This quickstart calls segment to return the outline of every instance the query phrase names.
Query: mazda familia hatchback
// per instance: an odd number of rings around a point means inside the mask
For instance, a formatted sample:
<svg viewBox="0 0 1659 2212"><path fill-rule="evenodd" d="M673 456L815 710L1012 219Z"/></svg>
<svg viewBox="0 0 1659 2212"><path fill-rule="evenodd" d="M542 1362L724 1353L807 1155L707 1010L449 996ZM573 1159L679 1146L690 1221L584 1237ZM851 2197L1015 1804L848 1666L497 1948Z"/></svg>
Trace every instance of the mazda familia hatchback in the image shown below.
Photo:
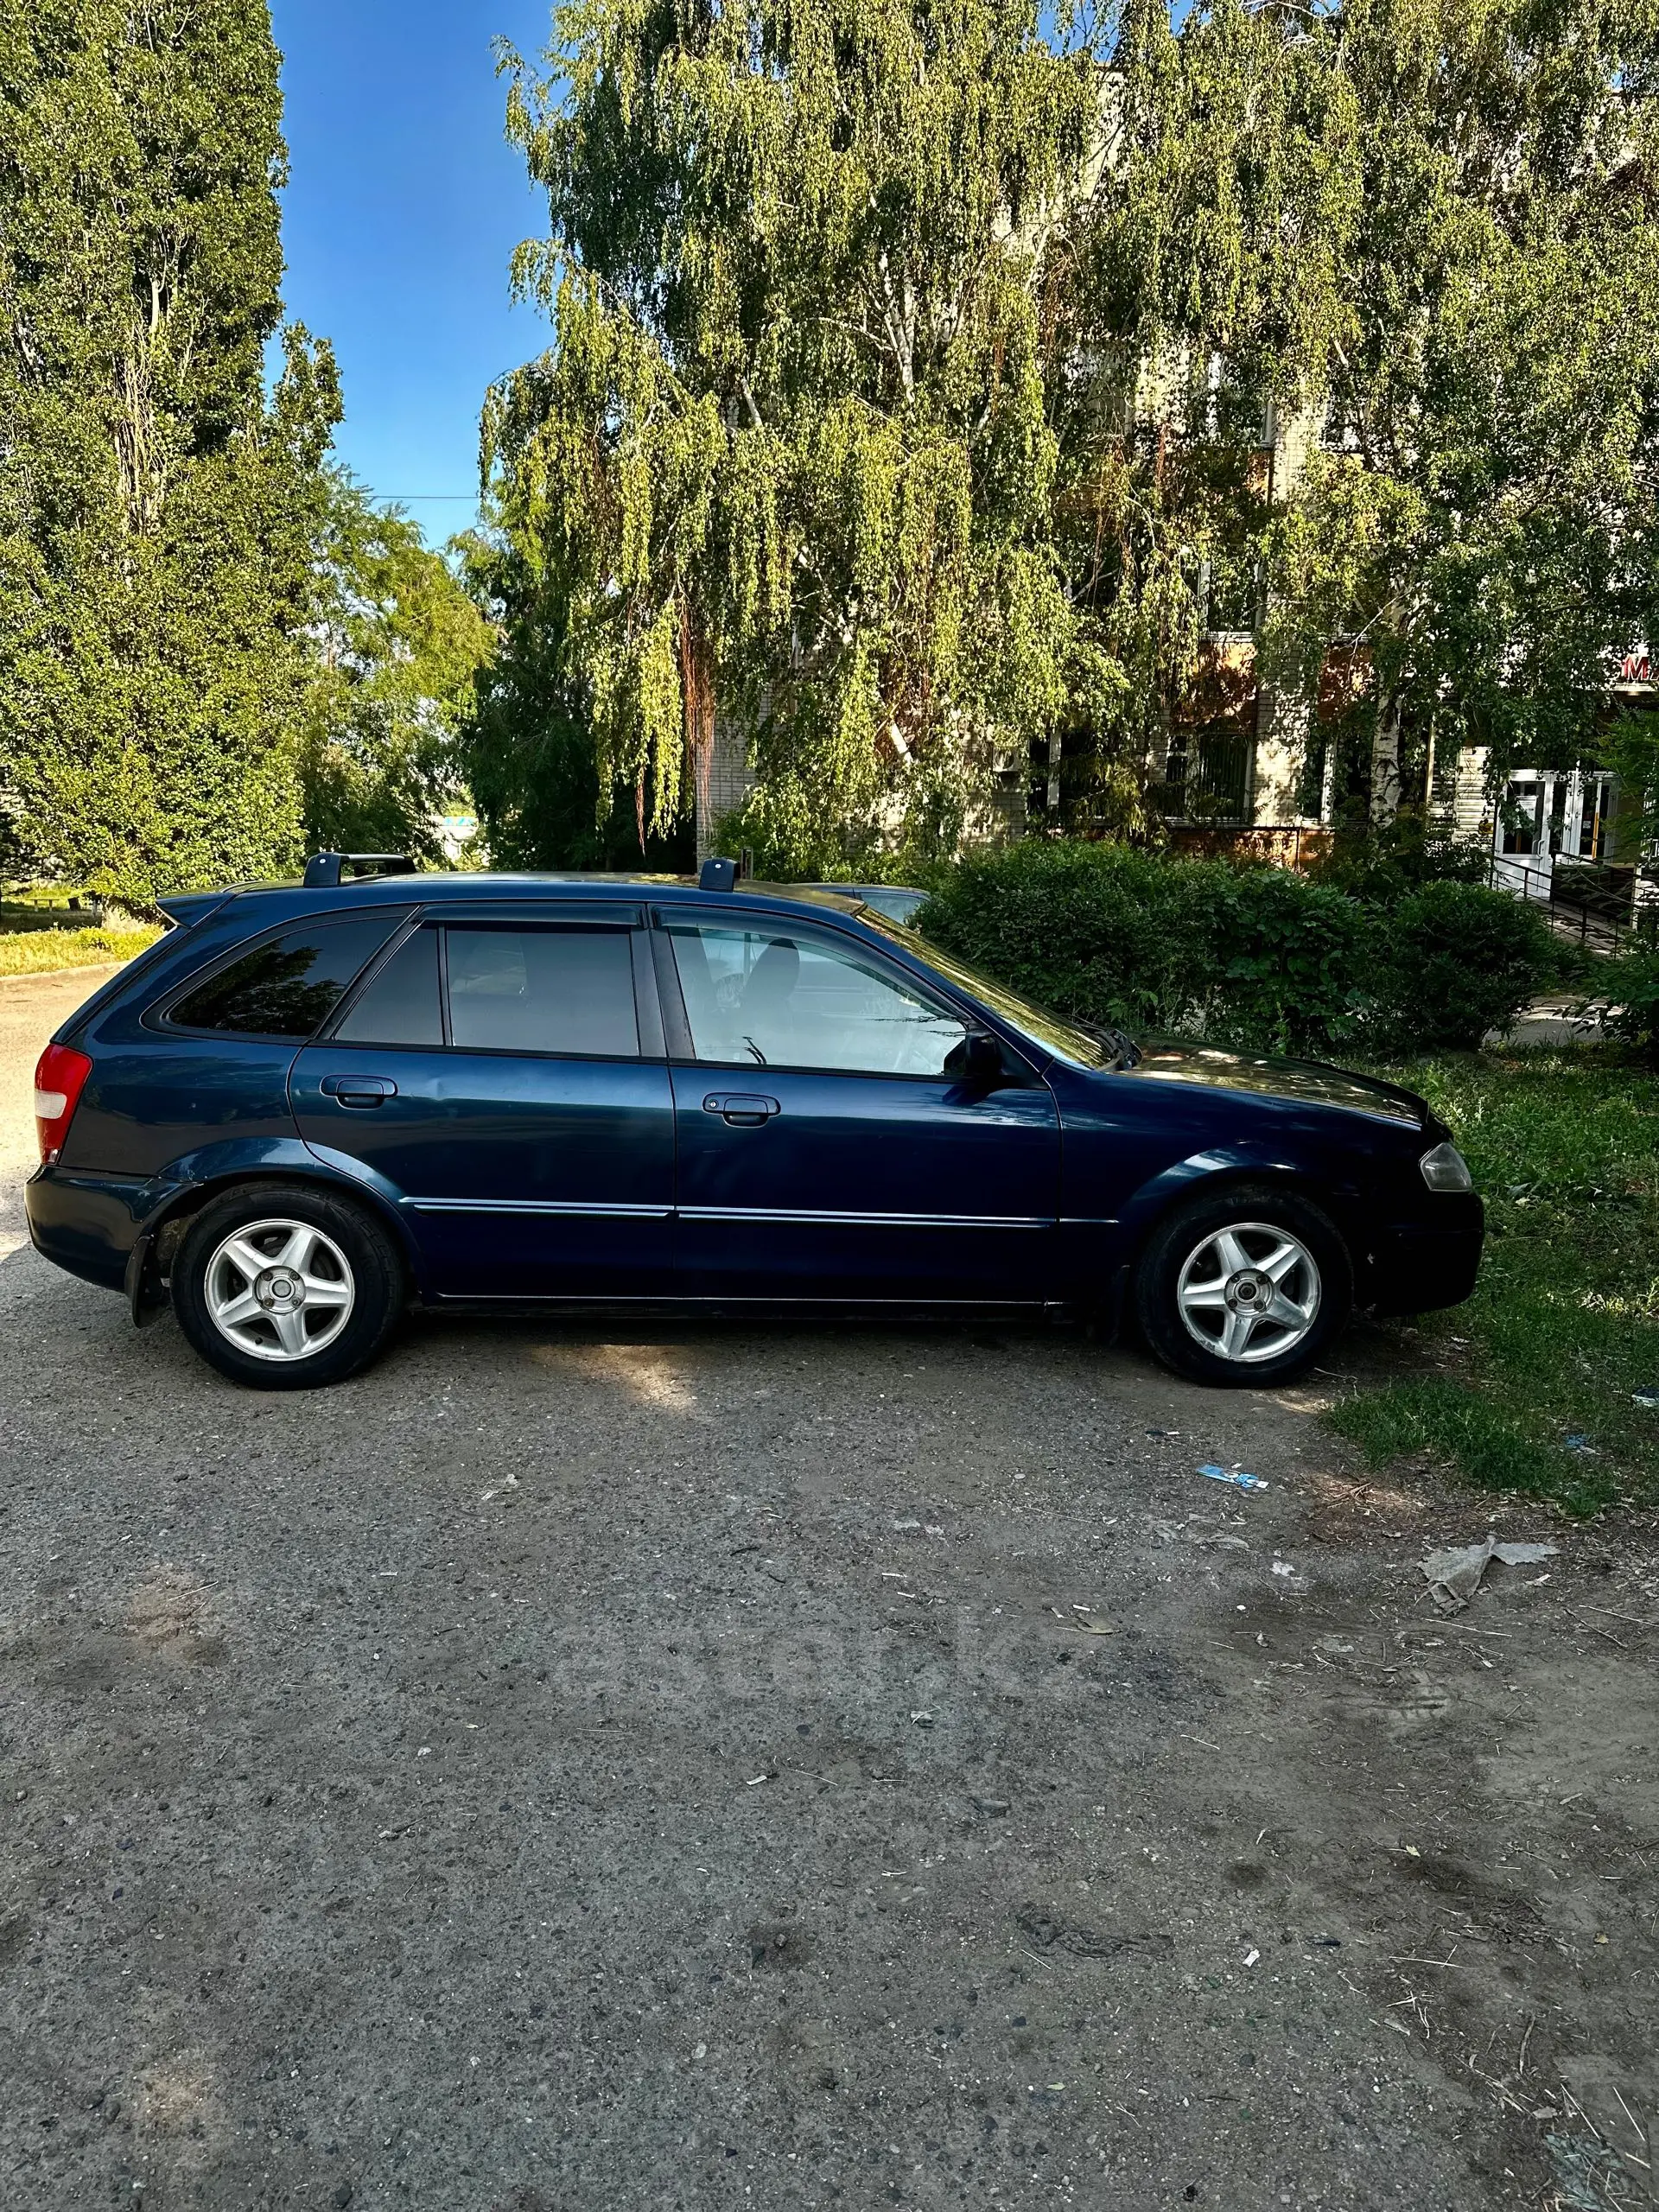
<svg viewBox="0 0 1659 2212"><path fill-rule="evenodd" d="M327 855L309 864L304 884L169 898L170 933L83 1006L44 1052L36 1077L41 1164L26 1190L34 1244L60 1267L128 1296L137 1320L169 1303L193 1346L226 1376L264 1389L335 1382L372 1360L411 1305L430 1309L987 1310L1071 1313L1127 1325L1173 1370L1215 1384L1280 1382L1306 1370L1357 1305L1389 1313L1452 1305L1470 1294L1481 1255L1484 1212L1463 1160L1421 1098L1332 1067L1088 1030L1027 1002L848 893L734 883L731 862L709 862L700 880L417 874L379 856Z"/></svg>

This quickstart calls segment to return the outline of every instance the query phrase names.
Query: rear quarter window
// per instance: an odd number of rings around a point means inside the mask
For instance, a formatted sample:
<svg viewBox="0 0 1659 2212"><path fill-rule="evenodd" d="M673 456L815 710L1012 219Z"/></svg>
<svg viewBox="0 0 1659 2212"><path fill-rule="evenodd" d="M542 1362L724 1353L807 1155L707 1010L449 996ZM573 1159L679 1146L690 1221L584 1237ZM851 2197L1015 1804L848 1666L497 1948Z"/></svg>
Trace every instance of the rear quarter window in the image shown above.
<svg viewBox="0 0 1659 2212"><path fill-rule="evenodd" d="M170 1027L305 1041L329 1018L347 988L404 918L400 912L334 921L314 918L257 946L168 1006L164 1019Z"/></svg>

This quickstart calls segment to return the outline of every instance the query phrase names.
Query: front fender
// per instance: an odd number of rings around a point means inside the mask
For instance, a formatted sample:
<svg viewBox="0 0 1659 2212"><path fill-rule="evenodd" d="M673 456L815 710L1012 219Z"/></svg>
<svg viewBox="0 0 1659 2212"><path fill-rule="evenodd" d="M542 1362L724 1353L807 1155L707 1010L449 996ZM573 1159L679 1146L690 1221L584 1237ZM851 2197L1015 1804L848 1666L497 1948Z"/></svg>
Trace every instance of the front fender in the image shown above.
<svg viewBox="0 0 1659 2212"><path fill-rule="evenodd" d="M1293 1151L1258 1142L1207 1147L1164 1168L1137 1187L1119 1216L1124 1249L1135 1250L1171 1209L1211 1185L1243 1180L1293 1185L1328 1207L1343 1222L1361 1194L1357 1182L1347 1177L1310 1174L1308 1161Z"/></svg>

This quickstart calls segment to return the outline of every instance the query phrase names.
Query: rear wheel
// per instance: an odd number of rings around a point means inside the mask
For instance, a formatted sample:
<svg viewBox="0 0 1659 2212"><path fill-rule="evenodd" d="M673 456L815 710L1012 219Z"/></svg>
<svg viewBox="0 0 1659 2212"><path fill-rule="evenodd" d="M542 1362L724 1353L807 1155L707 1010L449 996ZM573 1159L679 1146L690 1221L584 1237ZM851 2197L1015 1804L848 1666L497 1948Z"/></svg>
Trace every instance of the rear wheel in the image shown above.
<svg viewBox="0 0 1659 2212"><path fill-rule="evenodd" d="M302 1389L334 1383L362 1370L379 1353L396 1323L405 1295L403 1264L391 1236L365 1210L324 1191L268 1185L239 1186L212 1202L195 1217L181 1243L171 1272L172 1299L181 1326L195 1350L221 1373L239 1382L266 1389Z"/></svg>
<svg viewBox="0 0 1659 2212"><path fill-rule="evenodd" d="M1163 1364L1195 1380L1225 1387L1255 1386L1294 1379L1306 1370L1346 1322L1352 1303L1352 1274L1347 1251L1334 1224L1319 1208L1293 1192L1236 1187L1179 1209L1155 1231L1142 1258L1135 1286L1137 1318L1150 1349Z"/></svg>

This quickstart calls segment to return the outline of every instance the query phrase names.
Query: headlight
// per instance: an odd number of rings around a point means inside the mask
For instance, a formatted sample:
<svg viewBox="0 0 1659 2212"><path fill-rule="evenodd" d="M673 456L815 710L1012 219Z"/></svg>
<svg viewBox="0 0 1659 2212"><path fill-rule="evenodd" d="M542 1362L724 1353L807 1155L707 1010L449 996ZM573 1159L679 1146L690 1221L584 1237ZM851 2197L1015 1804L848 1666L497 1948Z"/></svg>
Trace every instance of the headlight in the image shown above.
<svg viewBox="0 0 1659 2212"><path fill-rule="evenodd" d="M1432 1149L1421 1158L1420 1164L1424 1181L1432 1191L1444 1192L1465 1192L1473 1189L1472 1179L1464 1158L1451 1142L1444 1142Z"/></svg>

